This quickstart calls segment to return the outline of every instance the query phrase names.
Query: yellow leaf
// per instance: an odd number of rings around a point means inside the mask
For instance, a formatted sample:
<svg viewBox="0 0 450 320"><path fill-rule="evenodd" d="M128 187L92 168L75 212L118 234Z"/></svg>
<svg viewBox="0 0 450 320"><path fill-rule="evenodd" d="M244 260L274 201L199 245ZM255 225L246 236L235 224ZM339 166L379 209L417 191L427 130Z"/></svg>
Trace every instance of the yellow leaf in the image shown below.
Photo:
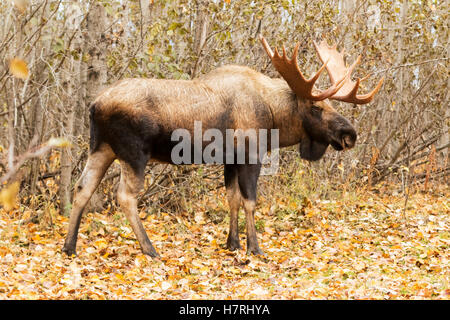
<svg viewBox="0 0 450 320"><path fill-rule="evenodd" d="M95 242L95 246L100 250L107 248L107 243L105 239L100 239Z"/></svg>
<svg viewBox="0 0 450 320"><path fill-rule="evenodd" d="M16 200L17 195L19 191L19 186L21 185L17 181L2 189L0 193L0 202L4 207L6 211L11 211L14 207Z"/></svg>
<svg viewBox="0 0 450 320"><path fill-rule="evenodd" d="M151 56L154 52L154 47L153 45L149 45L148 48L147 52L150 57L149 56L150 60L152 58Z"/></svg>
<svg viewBox="0 0 450 320"><path fill-rule="evenodd" d="M209 267L205 266L205 267L200 268L200 270L199 270L202 275L206 275L209 271L210 270Z"/></svg>
<svg viewBox="0 0 450 320"><path fill-rule="evenodd" d="M115 277L120 281L125 281L124 276L121 274L115 274Z"/></svg>
<svg viewBox="0 0 450 320"><path fill-rule="evenodd" d="M70 141L65 138L52 138L46 143L50 146L59 147L71 147L72 145Z"/></svg>
<svg viewBox="0 0 450 320"><path fill-rule="evenodd" d="M22 60L18 58L14 58L10 61L9 68L10 72L16 77L21 79L25 79L28 78L29 73L27 63Z"/></svg>

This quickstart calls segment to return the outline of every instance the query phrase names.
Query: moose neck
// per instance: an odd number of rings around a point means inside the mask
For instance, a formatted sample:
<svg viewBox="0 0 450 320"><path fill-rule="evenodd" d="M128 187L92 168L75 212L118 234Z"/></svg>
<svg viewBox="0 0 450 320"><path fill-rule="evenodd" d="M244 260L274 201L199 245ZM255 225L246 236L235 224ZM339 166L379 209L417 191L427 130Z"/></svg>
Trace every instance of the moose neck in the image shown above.
<svg viewBox="0 0 450 320"><path fill-rule="evenodd" d="M294 145L300 142L304 134L302 123L301 111L299 103L307 103L309 102L299 100L289 87L285 81L281 79L271 79L271 87L264 91L264 99L270 107L272 113L274 128L279 130L279 147L285 147Z"/></svg>

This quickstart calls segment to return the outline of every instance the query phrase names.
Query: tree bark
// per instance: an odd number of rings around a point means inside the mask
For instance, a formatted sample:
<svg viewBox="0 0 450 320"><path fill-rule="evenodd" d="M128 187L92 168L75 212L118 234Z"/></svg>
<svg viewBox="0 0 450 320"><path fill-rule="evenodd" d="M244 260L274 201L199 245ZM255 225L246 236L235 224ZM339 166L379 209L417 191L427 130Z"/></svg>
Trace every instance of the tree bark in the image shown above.
<svg viewBox="0 0 450 320"><path fill-rule="evenodd" d="M107 81L107 73L105 57L106 43L104 34L106 27L106 12L101 3L94 3L89 11L87 19L87 32L86 40L87 50L89 57L89 61L87 70L86 97L88 105L94 100L99 90L104 87Z"/></svg>
<svg viewBox="0 0 450 320"><path fill-rule="evenodd" d="M200 68L200 61L203 47L205 43L208 30L208 23L209 25L208 18L209 16L207 11L208 1L200 0L197 3L197 15L195 23L195 29L193 50L195 57L193 66L191 72L191 78L195 78Z"/></svg>
<svg viewBox="0 0 450 320"><path fill-rule="evenodd" d="M90 8L86 22L86 29L85 50L88 54L89 60L87 67L86 84L86 99L82 107L87 111L89 104L93 101L100 90L106 85L107 79L106 52L106 43L104 34L107 23L107 18L105 9L101 3L93 3ZM102 206L101 196L98 189L93 195L89 204L88 205L88 210L101 210ZM85 122L89 123L87 118L88 112L86 112Z"/></svg>
<svg viewBox="0 0 450 320"><path fill-rule="evenodd" d="M69 215L71 208L72 180L72 175L74 156L76 153L76 144L74 140L76 112L79 114L81 105L79 99L73 98L79 96L80 78L80 73L82 61L81 56L76 60L72 55L68 64L67 69L64 75L63 86L67 94L66 98L65 115L63 123L62 134L73 144L74 148L63 148L61 151L61 171L59 191L60 205L60 214ZM80 54L82 50L83 39L80 30L80 23L79 16L81 11L77 4L73 4L69 9L68 26L71 35L76 32L69 48L66 48L71 52L76 51Z"/></svg>
<svg viewBox="0 0 450 320"><path fill-rule="evenodd" d="M44 121L43 116L44 112L42 100L42 95L38 95L33 98L31 104L33 107L31 110L31 114L30 118L31 126L30 130L33 135L28 138L33 139L33 137L37 137L36 144L41 144L43 139L44 129ZM48 38L36 44L35 55L36 67L37 71L36 76L37 87L33 90L42 90L39 85L44 82L47 76L46 70L47 66L45 62L39 59L40 56L45 56L48 54L50 45L50 39ZM37 190L37 184L39 176L39 172L41 161L40 157L31 160L29 180L31 194L35 194ZM50 12L50 6L46 5L43 10L42 16L47 17Z"/></svg>

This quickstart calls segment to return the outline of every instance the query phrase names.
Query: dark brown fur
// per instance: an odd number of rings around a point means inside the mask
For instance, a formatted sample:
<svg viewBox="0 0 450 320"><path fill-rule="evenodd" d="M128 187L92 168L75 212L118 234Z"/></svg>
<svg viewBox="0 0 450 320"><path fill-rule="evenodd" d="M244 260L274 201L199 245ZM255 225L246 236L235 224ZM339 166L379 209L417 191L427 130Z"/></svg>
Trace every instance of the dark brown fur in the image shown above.
<svg viewBox="0 0 450 320"><path fill-rule="evenodd" d="M356 132L348 121L337 113L327 101L313 102L296 97L284 80L270 78L247 67L235 66L226 66L217 69L197 79L190 81L179 80L125 79L114 84L100 93L91 106L91 149L87 165L77 185L69 226L69 230L63 250L69 254L75 253L77 234L82 212L87 202L112 161L117 158L121 161L122 173L118 194L118 200L131 224L144 253L153 256L157 255L138 217L136 203L136 195L141 187L147 162L152 159L171 163L171 148L179 142L171 142L171 133L178 128L188 129L193 135L194 121L202 121L203 130L215 127L225 134L225 129L279 129L279 146L284 147L300 143L300 156L311 161L320 160L330 143L337 150L353 147L356 140ZM254 221L254 212L256 204L256 187L261 168L260 164L226 165L224 174L231 216L227 247L232 250L240 248L237 223L238 210L242 204L246 213L247 229L247 252L257 254L264 253L258 246Z"/></svg>

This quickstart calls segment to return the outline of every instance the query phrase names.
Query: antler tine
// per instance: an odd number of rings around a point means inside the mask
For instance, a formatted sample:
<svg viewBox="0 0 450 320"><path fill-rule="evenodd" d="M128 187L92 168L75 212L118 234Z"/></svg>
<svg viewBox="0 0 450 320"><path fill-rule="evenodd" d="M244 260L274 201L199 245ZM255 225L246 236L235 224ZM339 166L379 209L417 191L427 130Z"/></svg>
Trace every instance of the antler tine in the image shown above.
<svg viewBox="0 0 450 320"><path fill-rule="evenodd" d="M288 58L284 45L282 48L283 56L280 55L277 48L273 52L265 38L261 36L260 39L266 52L271 59L274 66L285 80L297 96L310 100L317 101L323 100L335 94L345 83L345 76L335 83L333 83L331 87L314 95L313 91L319 91L314 88L315 83L327 65L327 63L324 64L314 76L307 80L302 73L298 65L297 58L300 43L297 43L291 59Z"/></svg>
<svg viewBox="0 0 450 320"><path fill-rule="evenodd" d="M284 45L282 46L283 54L283 58L287 60L289 60L287 56L286 50Z"/></svg>
<svg viewBox="0 0 450 320"><path fill-rule="evenodd" d="M365 76L362 78L361 77L361 82L366 80L372 75L370 72L369 74Z"/></svg>
<svg viewBox="0 0 450 320"><path fill-rule="evenodd" d="M325 98L321 99L322 100L329 98L336 94L345 84L347 75L344 75L341 79L334 83L333 83L331 87L321 93ZM317 78L323 70L324 69L326 68L328 61L327 62L323 64L323 65L317 74Z"/></svg>
<svg viewBox="0 0 450 320"><path fill-rule="evenodd" d="M331 60L331 63L327 65L327 70L332 84L336 81L337 77L345 73L345 82L342 87L338 92L330 97L330 99L353 103L356 104L366 104L373 100L374 95L379 91L384 80L384 77L380 80L375 88L369 93L362 95L357 95L360 82L368 78L366 75L363 79L357 79L356 82L351 80L351 74L356 66L358 65L361 60L361 55L359 55L353 64L348 69L346 66L343 58L344 50L342 52L338 52L335 45L330 48L324 39L319 45L314 41L314 45L321 61L327 60L327 61Z"/></svg>
<svg viewBox="0 0 450 320"><path fill-rule="evenodd" d="M366 104L372 101L374 97L374 95L378 92L382 85L384 81L384 77L382 77L374 89L370 92L366 94L362 95L357 95L357 93L359 86L360 82L368 78L367 76L362 79L358 78L353 88L348 94L341 96L334 96L330 98L332 99L347 102L357 104Z"/></svg>
<svg viewBox="0 0 450 320"><path fill-rule="evenodd" d="M356 95L359 88L359 84L363 81L369 78L371 75L370 73L362 78L358 78L354 84L354 87L345 95L335 95L331 97L331 99L358 104L366 104L372 101L375 95L379 90L384 80L384 77L382 77L374 89L370 92L366 94L362 95ZM356 60L348 69L348 81L352 82L350 76L353 70L360 61L361 59L361 55L359 55Z"/></svg>
<svg viewBox="0 0 450 320"><path fill-rule="evenodd" d="M292 55L291 61L292 61L297 64L297 58L299 49L301 42L300 44L299 40L294 48L293 53L293 57Z"/></svg>
<svg viewBox="0 0 450 320"><path fill-rule="evenodd" d="M300 69L298 65L297 57L299 48L301 43L299 42L298 41L294 49L291 59L288 59L288 63L293 64L296 69L298 70L301 80L308 84L309 80L306 79ZM283 51L285 54L285 49L283 44Z"/></svg>
<svg viewBox="0 0 450 320"><path fill-rule="evenodd" d="M261 41L266 52L269 56L272 59L274 55L274 54L267 42L265 38L261 35L260 36L260 41Z"/></svg>

